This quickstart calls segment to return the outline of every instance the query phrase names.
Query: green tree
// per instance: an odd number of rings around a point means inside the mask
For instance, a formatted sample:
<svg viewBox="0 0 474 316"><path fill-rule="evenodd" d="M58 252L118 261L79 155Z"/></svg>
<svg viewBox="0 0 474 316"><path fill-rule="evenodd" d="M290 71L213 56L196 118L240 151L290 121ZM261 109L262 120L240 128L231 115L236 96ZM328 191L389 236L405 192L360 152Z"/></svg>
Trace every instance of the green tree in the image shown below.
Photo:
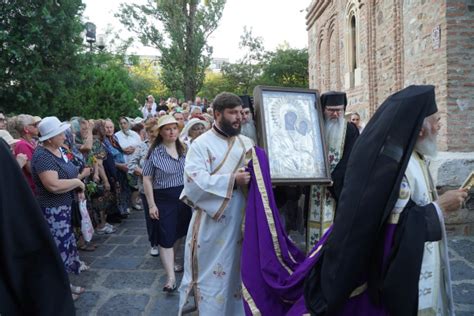
<svg viewBox="0 0 474 316"><path fill-rule="evenodd" d="M86 53L80 56L80 63L82 66L77 75L78 84L76 89L72 90L68 98L64 103L61 109L61 116L64 118L69 118L73 116L82 116L88 118L110 118L116 122L119 116L125 115L132 117L140 115L138 108L143 104L135 99L135 84L128 70L124 65L122 56L104 52L101 53L95 54Z"/></svg>
<svg viewBox="0 0 474 316"><path fill-rule="evenodd" d="M244 26L244 32L239 43L239 48L244 52L244 56L235 63L234 64L226 63L222 66L222 73L224 78L234 87L234 91L239 94L250 94L253 90L254 86L258 84L259 77L262 71L262 64L265 52L262 38L252 34L252 29L248 29Z"/></svg>
<svg viewBox="0 0 474 316"><path fill-rule="evenodd" d="M202 2L198 0L147 0L146 4L142 5L134 4L122 4L117 16L126 27L136 33L143 44L153 46L161 52L160 64L162 69L162 80L171 92L177 94L182 91L186 99L193 99L201 87L205 76L205 71L209 65L212 49L207 43L208 36L217 28L226 0L206 0Z"/></svg>
<svg viewBox="0 0 474 316"><path fill-rule="evenodd" d="M239 91L235 90L235 86L232 86L221 73L215 73L208 70L206 73L205 79L202 87L199 93L200 96L205 97L212 99L221 92L225 91L235 93L239 93Z"/></svg>
<svg viewBox="0 0 474 316"><path fill-rule="evenodd" d="M83 27L80 20L83 9L82 0L40 1L27 0L21 1L8 1L2 1L0 8L0 100L6 111L19 113L23 112L41 115L59 115L64 101L68 98L69 90L74 88L76 84L76 75L80 64L78 57L83 41L81 34Z"/></svg>
<svg viewBox="0 0 474 316"><path fill-rule="evenodd" d="M274 52L268 52L266 55L266 61L263 65L261 78L259 79L261 84L290 87L299 87L306 88L309 86L308 67L308 53L307 49L294 49L287 47L280 47Z"/></svg>
<svg viewBox="0 0 474 316"><path fill-rule="evenodd" d="M160 69L157 68L153 61L141 61L135 65L130 68L130 73L133 84L133 90L135 94L135 98L140 101L144 101L146 97L151 94L156 98L162 97L167 98L171 96L171 93L163 83L161 79Z"/></svg>

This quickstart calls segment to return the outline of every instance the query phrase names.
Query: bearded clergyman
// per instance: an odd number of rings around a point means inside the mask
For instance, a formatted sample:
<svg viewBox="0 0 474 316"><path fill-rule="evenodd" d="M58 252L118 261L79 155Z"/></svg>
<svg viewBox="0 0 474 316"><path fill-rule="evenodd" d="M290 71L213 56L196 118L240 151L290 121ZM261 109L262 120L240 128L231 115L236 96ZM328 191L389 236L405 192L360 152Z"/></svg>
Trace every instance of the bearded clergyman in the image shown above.
<svg viewBox="0 0 474 316"><path fill-rule="evenodd" d="M321 94L321 102L325 123L325 137L328 150L328 159L330 167L332 181L332 185L326 186L315 185L311 187L310 200L307 228L307 245L310 249L317 242L333 223L337 203L344 181L344 176L351 151L354 144L359 135L359 131L355 125L346 121L344 115L347 104L347 98L345 92L332 92Z"/></svg>
<svg viewBox="0 0 474 316"><path fill-rule="evenodd" d="M352 151L337 209L336 217L329 236L321 251L321 257L314 267L305 285L305 302L311 315L330 315L375 316L454 315L446 234L443 213L458 210L467 197L466 189L450 190L438 196L427 165L427 157L436 155L436 138L440 125L433 86L410 86L392 95L381 105L364 130L364 136L358 140Z"/></svg>
<svg viewBox="0 0 474 316"><path fill-rule="evenodd" d="M231 93L223 92L216 96L213 103L215 122L211 129L192 142L186 157L184 172L185 180L181 199L194 209L186 240L185 251L185 270L180 289L179 315L181 315L192 293L198 314L207 316L236 315L244 315L241 285L240 260L242 241L242 223L245 205L244 191L250 179L250 174L244 168L248 151L252 149L254 143L248 137L241 135L242 103L239 97Z"/></svg>

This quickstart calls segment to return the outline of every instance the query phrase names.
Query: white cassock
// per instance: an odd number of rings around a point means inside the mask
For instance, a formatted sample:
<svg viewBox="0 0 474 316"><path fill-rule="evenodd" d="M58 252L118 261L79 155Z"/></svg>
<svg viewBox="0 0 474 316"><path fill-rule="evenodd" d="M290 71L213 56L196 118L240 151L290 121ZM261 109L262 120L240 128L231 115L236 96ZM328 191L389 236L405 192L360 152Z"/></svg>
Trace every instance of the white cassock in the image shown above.
<svg viewBox="0 0 474 316"><path fill-rule="evenodd" d="M194 291L194 298L200 315L212 316L233 315L244 315L241 290L240 262L242 235L242 225L245 208L245 197L240 187L235 186L235 178L234 173L245 165L247 152L253 147L253 141L242 135L226 138L212 129L193 141L187 153L184 174L184 188L180 198L194 209L185 244L185 272L179 290L180 294L179 315L181 315L185 304L192 299L189 292Z"/></svg>
<svg viewBox="0 0 474 316"><path fill-rule="evenodd" d="M434 242L425 242L425 244L419 282L419 295L418 316L424 316L430 315L435 316L454 315L449 262L447 250L447 242L446 231L442 212L435 203L441 225L442 233L442 240ZM394 210L393 209L392 214L398 214L402 212L410 199L418 206L424 206L429 204L437 199L436 189L433 183L429 170L425 161L421 156L414 152L409 161L401 187L401 193Z"/></svg>

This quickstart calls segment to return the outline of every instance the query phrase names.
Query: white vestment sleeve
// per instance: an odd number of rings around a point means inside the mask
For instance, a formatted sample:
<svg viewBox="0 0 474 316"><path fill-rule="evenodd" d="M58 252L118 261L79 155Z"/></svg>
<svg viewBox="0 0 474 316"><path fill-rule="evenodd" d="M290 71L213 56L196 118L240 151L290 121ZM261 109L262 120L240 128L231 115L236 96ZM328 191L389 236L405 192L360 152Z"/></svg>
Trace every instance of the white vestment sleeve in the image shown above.
<svg viewBox="0 0 474 316"><path fill-rule="evenodd" d="M194 143L190 146L186 159L184 173L184 188L180 199L192 207L203 211L217 221L221 216L232 196L235 179L234 173L220 173L212 174L210 159L206 149L200 146L200 144Z"/></svg>

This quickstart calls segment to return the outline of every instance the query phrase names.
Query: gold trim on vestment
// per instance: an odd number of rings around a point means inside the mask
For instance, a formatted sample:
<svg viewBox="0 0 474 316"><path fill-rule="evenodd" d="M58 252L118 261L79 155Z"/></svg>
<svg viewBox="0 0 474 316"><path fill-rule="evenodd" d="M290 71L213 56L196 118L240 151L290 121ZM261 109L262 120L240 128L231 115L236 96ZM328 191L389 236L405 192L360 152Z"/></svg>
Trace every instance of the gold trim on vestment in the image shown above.
<svg viewBox="0 0 474 316"><path fill-rule="evenodd" d="M328 190L326 186L318 185L312 185L310 188L310 198L309 211L313 210L315 204L313 201L312 194L313 190L312 187L314 187L314 191L320 193L320 221L312 220L309 213L306 223L306 229L307 233L306 240L306 250L308 251L314 246L311 242L310 228L316 228L319 232L319 240L323 236L329 227L333 224L335 216L336 206L336 202ZM336 149L336 153L339 152L339 156L334 155L334 160L332 164L330 164L330 172L332 173L337 165L339 163L343 156L347 130L347 122L343 127L342 131L341 142L339 145L339 151L334 145L334 149ZM330 220L325 221L325 212L327 208L326 203L327 195L328 195L329 200L328 204L330 204L332 216ZM331 149L327 142L328 151ZM333 152L329 152L328 154L333 154Z"/></svg>
<svg viewBox="0 0 474 316"><path fill-rule="evenodd" d="M317 249L314 250L309 257L310 258L314 257L317 253L319 253L322 248L323 245L319 245L317 248Z"/></svg>
<svg viewBox="0 0 474 316"><path fill-rule="evenodd" d="M242 282L242 294L244 299L248 305L253 316L261 315L261 313L259 310L250 294L244 284Z"/></svg>
<svg viewBox="0 0 474 316"><path fill-rule="evenodd" d="M245 147L242 141L238 138L240 141L241 146L243 147L243 151L240 158L231 175L228 185L226 196L221 206L216 213L212 218L215 220L219 220L228 204L232 196L233 190L235 183L235 174L242 163L242 162L245 157ZM224 157L224 161L227 159L228 155L228 153L227 153L225 159ZM235 142L235 138L233 142L232 143L232 147ZM230 152L230 148L229 150L228 152Z"/></svg>
<svg viewBox="0 0 474 316"><path fill-rule="evenodd" d="M269 203L269 199L267 194L259 161L254 147L252 149L253 165L254 167L255 175L259 192L262 198L262 202L264 207L266 217L273 243L275 253L280 263L287 271L291 275L293 271L286 265L282 257L280 246L277 235L276 230L275 224L273 216Z"/></svg>
<svg viewBox="0 0 474 316"><path fill-rule="evenodd" d="M201 219L203 211L201 210L194 210L197 212L194 223L193 222L192 238L190 251L191 253L191 262L192 278L191 283L193 288L196 307L199 315L199 298L198 294L199 292L197 287L198 273L198 269L197 246L199 231L200 229ZM189 293L187 296L189 297Z"/></svg>
<svg viewBox="0 0 474 316"><path fill-rule="evenodd" d="M225 163L235 143L235 137L233 137L227 140L228 144L228 147L223 159L219 164L210 174L213 175L217 173L222 167ZM210 159L212 158L211 156Z"/></svg>

